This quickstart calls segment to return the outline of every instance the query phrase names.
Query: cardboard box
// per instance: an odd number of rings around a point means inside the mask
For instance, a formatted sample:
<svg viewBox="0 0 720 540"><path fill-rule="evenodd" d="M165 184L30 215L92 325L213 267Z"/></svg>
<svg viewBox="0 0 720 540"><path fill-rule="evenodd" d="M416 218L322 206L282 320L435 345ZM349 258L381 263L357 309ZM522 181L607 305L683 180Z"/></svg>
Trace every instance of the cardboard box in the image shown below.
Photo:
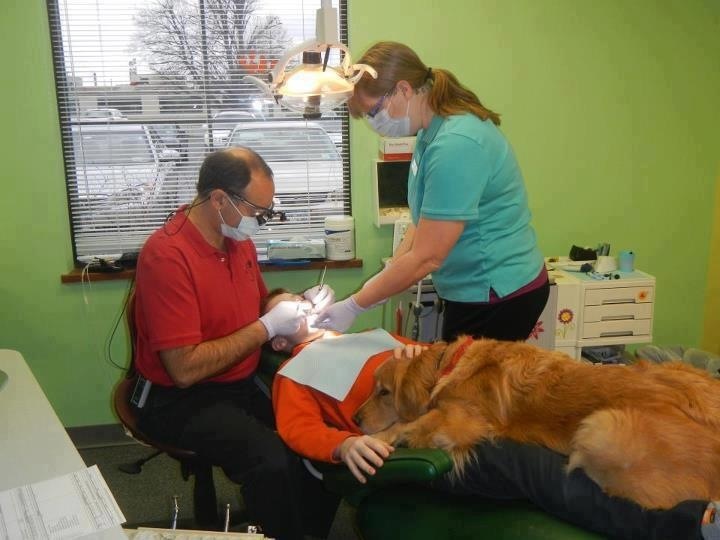
<svg viewBox="0 0 720 540"><path fill-rule="evenodd" d="M379 159L387 161L409 161L414 150L416 137L381 137L379 140Z"/></svg>

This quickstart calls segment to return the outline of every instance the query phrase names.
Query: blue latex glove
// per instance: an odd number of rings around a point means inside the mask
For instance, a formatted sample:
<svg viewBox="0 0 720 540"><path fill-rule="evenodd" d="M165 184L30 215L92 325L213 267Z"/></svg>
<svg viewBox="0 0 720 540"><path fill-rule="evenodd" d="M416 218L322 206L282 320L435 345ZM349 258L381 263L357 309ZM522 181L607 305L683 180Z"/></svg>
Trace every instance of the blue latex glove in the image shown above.
<svg viewBox="0 0 720 540"><path fill-rule="evenodd" d="M283 335L287 336L295 334L299 330L302 323L312 308L308 302L294 301L281 301L267 313L259 318L267 330L269 340L278 335Z"/></svg>
<svg viewBox="0 0 720 540"><path fill-rule="evenodd" d="M340 332L345 332L352 324L357 316L368 309L358 305L352 296L335 303L326 308L317 315L317 318L313 326L317 328L334 330Z"/></svg>
<svg viewBox="0 0 720 540"><path fill-rule="evenodd" d="M325 284L321 285L317 285L308 289L303 293L303 297L307 300L312 303L315 312L320 312L330 305L334 303L335 299L335 292L329 285Z"/></svg>

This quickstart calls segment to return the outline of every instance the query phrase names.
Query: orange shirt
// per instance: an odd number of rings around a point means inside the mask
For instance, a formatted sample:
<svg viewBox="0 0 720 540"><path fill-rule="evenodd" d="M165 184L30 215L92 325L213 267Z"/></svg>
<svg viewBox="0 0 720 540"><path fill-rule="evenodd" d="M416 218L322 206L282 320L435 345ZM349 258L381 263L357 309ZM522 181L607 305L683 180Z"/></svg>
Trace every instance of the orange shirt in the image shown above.
<svg viewBox="0 0 720 540"><path fill-rule="evenodd" d="M273 382L272 396L278 433L288 446L298 454L317 461L336 462L333 458L333 450L347 438L360 433L358 426L352 421L352 416L370 395L374 386L373 376L377 367L393 354L392 349L371 356L364 365L345 399L342 402L308 386L301 384L281 375L276 375ZM401 336L393 335L401 342L411 344L415 342ZM300 346L293 351L293 355L300 351Z"/></svg>

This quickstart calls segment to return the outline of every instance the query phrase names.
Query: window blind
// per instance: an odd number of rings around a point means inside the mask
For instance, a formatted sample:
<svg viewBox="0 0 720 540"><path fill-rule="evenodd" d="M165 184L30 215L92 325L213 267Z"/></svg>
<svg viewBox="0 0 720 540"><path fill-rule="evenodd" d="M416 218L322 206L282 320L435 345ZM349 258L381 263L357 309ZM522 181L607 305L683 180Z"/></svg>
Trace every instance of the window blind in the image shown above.
<svg viewBox="0 0 720 540"><path fill-rule="evenodd" d="M171 212L193 199L199 168L206 154L214 150L239 145L255 149L275 172L276 208L286 213L287 222L271 222L254 237L262 259L268 238L322 238L325 216L350 214L348 115L345 106L316 120L305 120L298 114L281 109L273 100L263 97L259 89L242 78L246 75L265 76L288 48L315 36L315 14L321 0L65 0L49 0L48 8L74 256L79 262L98 255L118 255L139 250L148 235L161 226ZM347 41L347 0L338 0L340 40ZM338 63L337 50L332 50L331 63Z"/></svg>

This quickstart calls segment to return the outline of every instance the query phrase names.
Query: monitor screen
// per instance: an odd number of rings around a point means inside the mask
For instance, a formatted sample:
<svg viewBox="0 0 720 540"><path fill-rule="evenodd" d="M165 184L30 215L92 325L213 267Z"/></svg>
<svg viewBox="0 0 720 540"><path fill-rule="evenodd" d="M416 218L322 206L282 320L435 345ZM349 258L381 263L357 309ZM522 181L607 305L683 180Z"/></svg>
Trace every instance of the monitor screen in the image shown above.
<svg viewBox="0 0 720 540"><path fill-rule="evenodd" d="M410 161L378 161L376 164L377 169L378 195L378 203L379 207L405 207L408 205L407 200L407 190Z"/></svg>

